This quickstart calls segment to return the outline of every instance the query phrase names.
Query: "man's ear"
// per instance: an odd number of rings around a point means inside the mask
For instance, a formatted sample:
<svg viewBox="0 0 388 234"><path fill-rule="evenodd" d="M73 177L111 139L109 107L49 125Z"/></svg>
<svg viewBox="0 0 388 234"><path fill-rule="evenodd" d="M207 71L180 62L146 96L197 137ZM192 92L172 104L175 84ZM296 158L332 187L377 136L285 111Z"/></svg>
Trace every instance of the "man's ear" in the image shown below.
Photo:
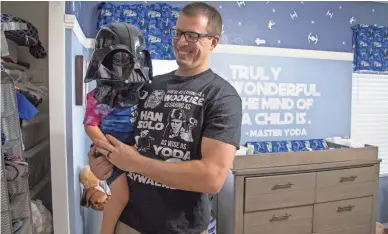
<svg viewBox="0 0 388 234"><path fill-rule="evenodd" d="M212 39L211 51L212 51L216 48L219 43L220 38L217 36Z"/></svg>

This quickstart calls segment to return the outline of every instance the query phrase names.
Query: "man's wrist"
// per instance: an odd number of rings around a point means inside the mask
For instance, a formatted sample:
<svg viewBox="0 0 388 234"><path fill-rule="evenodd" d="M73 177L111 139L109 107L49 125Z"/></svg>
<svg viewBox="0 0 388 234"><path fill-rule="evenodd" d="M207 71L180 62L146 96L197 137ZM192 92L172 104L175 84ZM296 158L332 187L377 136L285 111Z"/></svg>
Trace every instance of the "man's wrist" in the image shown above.
<svg viewBox="0 0 388 234"><path fill-rule="evenodd" d="M129 166L133 169L131 171L136 173L143 174L147 172L150 165L151 162L152 164L153 159L147 157L139 153L138 154L138 163L136 163L136 165Z"/></svg>

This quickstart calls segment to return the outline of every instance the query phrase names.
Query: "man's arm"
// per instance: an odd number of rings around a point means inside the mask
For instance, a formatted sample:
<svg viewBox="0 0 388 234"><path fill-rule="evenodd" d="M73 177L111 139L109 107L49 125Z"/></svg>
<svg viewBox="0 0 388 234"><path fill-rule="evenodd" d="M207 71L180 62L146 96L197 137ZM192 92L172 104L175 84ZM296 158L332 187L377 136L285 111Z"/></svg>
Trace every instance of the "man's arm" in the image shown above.
<svg viewBox="0 0 388 234"><path fill-rule="evenodd" d="M202 137L202 159L182 162L167 162L153 159L146 157L142 157L143 163L141 163L142 167L138 172L139 173L163 184L177 189L214 194L219 192L223 185L232 166L236 151L236 147L230 144L217 140L205 137Z"/></svg>

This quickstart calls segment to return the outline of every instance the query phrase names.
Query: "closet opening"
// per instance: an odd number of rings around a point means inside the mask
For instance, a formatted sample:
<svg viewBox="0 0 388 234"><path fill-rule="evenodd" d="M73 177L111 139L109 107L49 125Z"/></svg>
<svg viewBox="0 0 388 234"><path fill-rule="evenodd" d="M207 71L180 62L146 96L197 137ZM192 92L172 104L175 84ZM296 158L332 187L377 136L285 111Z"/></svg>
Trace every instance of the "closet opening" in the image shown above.
<svg viewBox="0 0 388 234"><path fill-rule="evenodd" d="M48 28L49 24L48 17L49 2L3 2L1 4L1 137L2 141L1 152L1 205L2 233L21 233L32 234L44 229L48 233L53 233L52 197L51 176L49 99Z"/></svg>

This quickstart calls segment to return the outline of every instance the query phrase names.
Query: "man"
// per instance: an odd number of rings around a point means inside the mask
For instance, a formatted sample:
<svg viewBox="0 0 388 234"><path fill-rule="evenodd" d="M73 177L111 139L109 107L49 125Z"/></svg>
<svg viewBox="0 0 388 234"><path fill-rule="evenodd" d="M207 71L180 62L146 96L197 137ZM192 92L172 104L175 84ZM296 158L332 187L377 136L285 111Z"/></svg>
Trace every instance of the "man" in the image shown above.
<svg viewBox="0 0 388 234"><path fill-rule="evenodd" d="M94 149L103 154L115 165L128 173L131 194L129 202L122 214L117 229L117 233L170 234L193 234L206 233L210 215L208 194L215 194L220 191L232 166L236 150L239 146L242 109L241 100L234 88L209 68L209 57L218 44L222 29L222 17L215 8L205 3L195 2L185 6L180 13L175 29L172 29L174 51L179 68L175 71L154 78L153 82L142 90L138 107L138 116L135 133L136 147L129 146L108 135L109 143L101 141L96 142L97 147L90 150L89 157L92 171L102 180L110 176L112 165L102 157L93 159Z"/></svg>

